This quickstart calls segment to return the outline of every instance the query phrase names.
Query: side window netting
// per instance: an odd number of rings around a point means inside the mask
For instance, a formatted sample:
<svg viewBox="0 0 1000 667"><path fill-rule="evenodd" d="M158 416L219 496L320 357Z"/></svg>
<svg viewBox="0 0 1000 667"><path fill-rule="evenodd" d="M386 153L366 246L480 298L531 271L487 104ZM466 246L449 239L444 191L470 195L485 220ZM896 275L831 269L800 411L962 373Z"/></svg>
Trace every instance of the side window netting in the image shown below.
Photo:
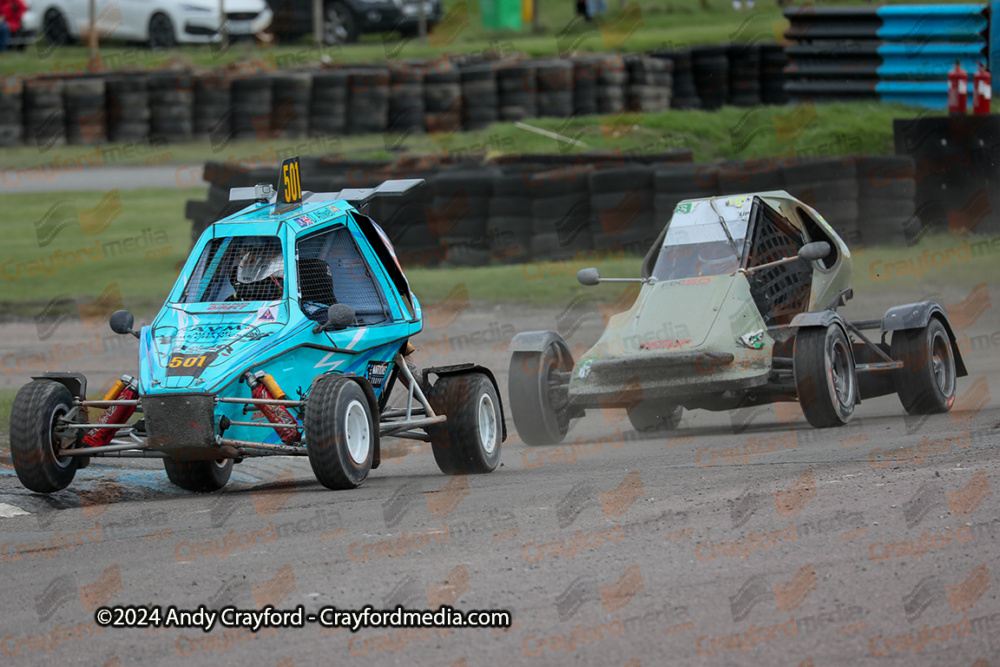
<svg viewBox="0 0 1000 667"><path fill-rule="evenodd" d="M300 300L304 311L312 318L325 320L325 314L315 309L316 305L328 306L334 303L346 304L353 308L359 325L377 324L389 320L389 311L381 290L351 233L346 227L339 226L299 241L297 246Z"/></svg>

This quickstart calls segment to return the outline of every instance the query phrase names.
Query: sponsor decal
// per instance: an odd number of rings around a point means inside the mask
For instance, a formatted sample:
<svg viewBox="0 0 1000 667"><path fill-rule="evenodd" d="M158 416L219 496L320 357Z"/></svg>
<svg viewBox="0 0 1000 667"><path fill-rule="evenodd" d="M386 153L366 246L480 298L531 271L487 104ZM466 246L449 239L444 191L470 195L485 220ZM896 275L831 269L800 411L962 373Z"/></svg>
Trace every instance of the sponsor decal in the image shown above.
<svg viewBox="0 0 1000 667"><path fill-rule="evenodd" d="M377 362L373 361L368 363L366 377L374 389L378 389L381 388L387 374L389 366L389 362Z"/></svg>

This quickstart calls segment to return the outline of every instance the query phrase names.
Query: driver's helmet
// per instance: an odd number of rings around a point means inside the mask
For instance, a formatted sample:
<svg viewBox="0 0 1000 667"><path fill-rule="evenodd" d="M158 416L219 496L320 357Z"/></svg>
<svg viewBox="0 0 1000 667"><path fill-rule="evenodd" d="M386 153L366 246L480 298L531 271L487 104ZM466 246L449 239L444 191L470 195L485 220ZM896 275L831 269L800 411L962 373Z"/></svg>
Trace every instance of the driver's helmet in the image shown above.
<svg viewBox="0 0 1000 667"><path fill-rule="evenodd" d="M242 257L237 268L237 281L244 284L256 283L271 278L284 280L284 265L280 249L253 249L246 252Z"/></svg>
<svg viewBox="0 0 1000 667"><path fill-rule="evenodd" d="M270 300L281 298L284 286L284 265L280 247L260 247L247 250L242 256L231 278L237 299L245 301Z"/></svg>
<svg viewBox="0 0 1000 667"><path fill-rule="evenodd" d="M698 276L707 276L733 273L737 270L739 261L731 245L723 241L698 244L698 257L697 270Z"/></svg>

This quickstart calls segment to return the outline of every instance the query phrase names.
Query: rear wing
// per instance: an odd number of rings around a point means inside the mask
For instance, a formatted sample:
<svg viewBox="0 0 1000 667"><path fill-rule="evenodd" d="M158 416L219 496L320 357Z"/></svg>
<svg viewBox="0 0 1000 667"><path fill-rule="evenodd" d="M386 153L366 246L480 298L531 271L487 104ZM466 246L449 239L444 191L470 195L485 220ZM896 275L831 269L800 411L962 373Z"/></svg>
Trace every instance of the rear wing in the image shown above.
<svg viewBox="0 0 1000 667"><path fill-rule="evenodd" d="M349 188L336 192L310 192L301 190L299 166L299 157L293 157L282 162L280 173L282 178L278 191L270 184L261 184L251 187L236 187L230 189L229 201L254 200L261 203L276 204L291 206L300 206L305 203L317 201L344 200L359 208L373 198L387 196L402 196L423 184L424 179L406 179L386 181L374 188Z"/></svg>

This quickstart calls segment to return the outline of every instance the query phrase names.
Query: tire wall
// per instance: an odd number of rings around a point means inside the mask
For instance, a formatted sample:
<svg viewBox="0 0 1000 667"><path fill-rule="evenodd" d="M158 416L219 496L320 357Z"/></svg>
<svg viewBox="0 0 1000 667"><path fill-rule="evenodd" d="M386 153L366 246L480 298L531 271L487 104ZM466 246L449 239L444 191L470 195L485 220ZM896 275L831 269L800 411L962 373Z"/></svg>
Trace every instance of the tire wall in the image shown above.
<svg viewBox="0 0 1000 667"><path fill-rule="evenodd" d="M564 58L483 60L463 55L426 61L397 61L388 66L356 65L333 69L240 70L236 68L197 71L177 69L148 72L116 72L103 75L5 77L0 96L0 146L36 144L44 150L67 143L88 144L113 141L170 143L209 138L216 150L233 140L297 139L302 137L387 132L401 145L404 138L414 132L446 133L482 129L497 121L511 122L538 117L570 118L575 116L629 112L658 113L675 107L715 109L725 103L752 104L756 100L783 102L784 52L778 44L760 46L700 47L691 51L656 50L646 54L588 54Z"/></svg>
<svg viewBox="0 0 1000 667"><path fill-rule="evenodd" d="M805 159L791 157L703 164L692 163L690 150L670 154L626 156L619 152L577 155L545 155L505 156L484 163L479 156L426 156L395 161L302 158L303 189L313 192L333 192L350 187L373 187L389 179L422 178L426 184L403 197L374 199L365 210L385 229L404 266L438 265L465 266L566 259L582 252L643 255L667 223L678 203L691 198L783 189L816 209L852 249L873 245L915 244L926 231L947 229L948 219L925 207L918 207L913 158L905 156ZM210 185L207 201L189 201L186 210L195 239L210 223L245 206L228 202L229 188L274 182L274 167L244 170L229 163L206 163L204 177Z"/></svg>

